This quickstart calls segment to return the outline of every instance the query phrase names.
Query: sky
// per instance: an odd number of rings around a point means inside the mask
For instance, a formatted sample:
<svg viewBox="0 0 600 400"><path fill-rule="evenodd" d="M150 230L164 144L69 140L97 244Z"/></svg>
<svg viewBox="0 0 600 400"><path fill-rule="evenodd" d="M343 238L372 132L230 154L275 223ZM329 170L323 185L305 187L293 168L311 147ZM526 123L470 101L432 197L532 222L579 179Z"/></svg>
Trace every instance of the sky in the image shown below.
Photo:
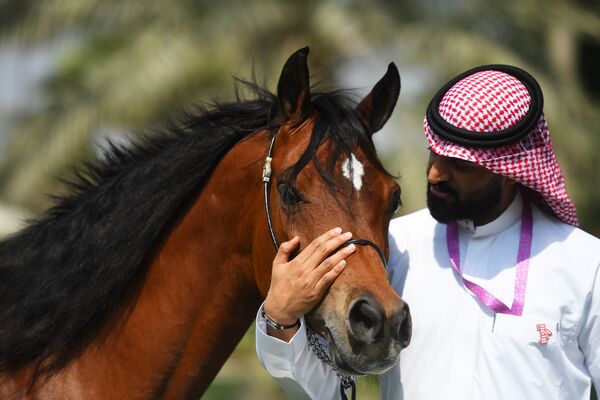
<svg viewBox="0 0 600 400"><path fill-rule="evenodd" d="M40 88L40 84L49 74L56 65L60 52L72 41L63 38L28 47L6 43L0 44L0 147L6 144L10 119L24 111L41 105L43 101ZM0 158L4 149L0 148Z"/></svg>

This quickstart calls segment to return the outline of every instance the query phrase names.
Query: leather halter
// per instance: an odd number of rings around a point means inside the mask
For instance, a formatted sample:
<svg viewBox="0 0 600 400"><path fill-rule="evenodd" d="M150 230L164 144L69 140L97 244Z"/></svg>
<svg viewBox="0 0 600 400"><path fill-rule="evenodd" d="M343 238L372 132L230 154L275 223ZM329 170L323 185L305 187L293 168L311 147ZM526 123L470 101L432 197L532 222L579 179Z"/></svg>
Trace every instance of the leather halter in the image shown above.
<svg viewBox="0 0 600 400"><path fill-rule="evenodd" d="M267 223L272 242L276 251L278 251L279 247L271 220L269 202L269 191L272 172L271 164L274 144L276 136L279 131L275 131L271 139L267 155L265 159L262 174L262 178L264 189L264 197ZM347 400L346 390L351 388L351 399L356 400L356 388L354 380L351 376L343 374L326 354L316 340L312 347L309 340L309 346L319 359L331 366L340 379L340 395L343 400ZM364 239L351 239L341 245L336 251L351 244L373 247L379 255L383 263L384 268L387 273L387 260L382 249L371 241ZM310 334L311 330L307 327L307 337L315 336Z"/></svg>
<svg viewBox="0 0 600 400"><path fill-rule="evenodd" d="M269 199L269 191L272 172L271 166L273 150L275 139L279 131L276 131L272 136L267 155L265 159L262 174L262 179L264 186L264 195L267 223L272 242L275 248L276 252L279 250L279 245L274 230L270 214ZM382 249L375 243L366 239L351 239L341 245L336 251L351 244L363 246L369 246L375 249L382 261L385 269L387 272L387 259Z"/></svg>

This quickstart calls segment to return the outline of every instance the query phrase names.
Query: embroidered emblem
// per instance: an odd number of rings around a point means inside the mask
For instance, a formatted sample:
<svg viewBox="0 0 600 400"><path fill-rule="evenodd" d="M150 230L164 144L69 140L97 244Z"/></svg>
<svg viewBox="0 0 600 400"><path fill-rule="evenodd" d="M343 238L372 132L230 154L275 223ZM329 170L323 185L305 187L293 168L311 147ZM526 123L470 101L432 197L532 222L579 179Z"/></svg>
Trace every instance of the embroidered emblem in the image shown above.
<svg viewBox="0 0 600 400"><path fill-rule="evenodd" d="M549 340L550 336L552 336L552 332L551 331L547 329L545 324L538 324L537 323L536 328L539 334L539 338L538 343L541 344L547 344Z"/></svg>

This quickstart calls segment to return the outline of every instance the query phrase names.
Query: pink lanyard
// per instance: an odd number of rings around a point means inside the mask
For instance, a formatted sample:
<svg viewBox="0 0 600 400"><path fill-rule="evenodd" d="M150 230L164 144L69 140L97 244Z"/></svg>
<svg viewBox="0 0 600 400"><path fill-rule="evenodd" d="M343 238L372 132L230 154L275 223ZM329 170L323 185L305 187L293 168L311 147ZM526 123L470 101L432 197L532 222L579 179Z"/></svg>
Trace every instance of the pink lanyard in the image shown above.
<svg viewBox="0 0 600 400"><path fill-rule="evenodd" d="M497 313L510 314L519 316L522 315L526 290L530 253L531 255L532 231L532 215L531 206L524 200L523 206L516 273L514 291L514 297L512 307L508 308L505 304L479 285L464 278L460 269L460 253L458 231L456 223L447 225L447 245L452 267L460 276L465 287L471 292L490 309Z"/></svg>

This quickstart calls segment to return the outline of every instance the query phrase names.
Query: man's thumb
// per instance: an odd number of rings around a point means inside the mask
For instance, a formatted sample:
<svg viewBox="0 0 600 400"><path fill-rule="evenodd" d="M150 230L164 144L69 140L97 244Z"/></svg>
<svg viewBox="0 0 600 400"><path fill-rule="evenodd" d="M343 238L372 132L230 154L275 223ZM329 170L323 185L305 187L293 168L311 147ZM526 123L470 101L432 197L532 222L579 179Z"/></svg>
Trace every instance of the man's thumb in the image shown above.
<svg viewBox="0 0 600 400"><path fill-rule="evenodd" d="M295 237L286 242L282 242L276 255L273 262L275 264L282 264L288 262L291 254L296 249L299 244L299 237L295 235Z"/></svg>

